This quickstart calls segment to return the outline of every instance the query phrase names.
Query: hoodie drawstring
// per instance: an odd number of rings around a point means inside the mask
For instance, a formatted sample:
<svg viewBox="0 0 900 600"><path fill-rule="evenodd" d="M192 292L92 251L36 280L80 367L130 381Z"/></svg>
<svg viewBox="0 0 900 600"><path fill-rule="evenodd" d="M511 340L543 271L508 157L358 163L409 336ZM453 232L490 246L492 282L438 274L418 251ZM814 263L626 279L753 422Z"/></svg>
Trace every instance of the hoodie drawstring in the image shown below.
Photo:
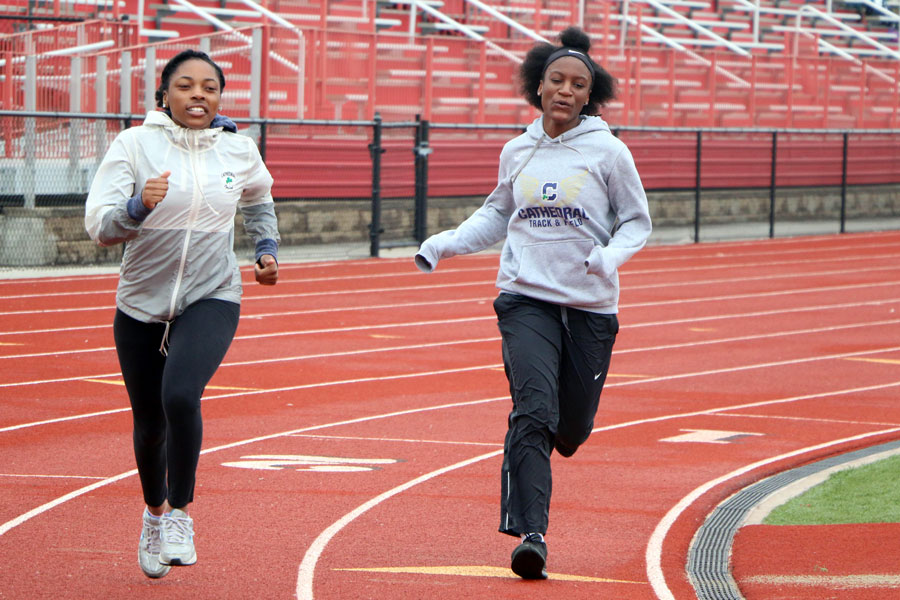
<svg viewBox="0 0 900 600"><path fill-rule="evenodd" d="M538 148L544 140L545 135L543 135L537 139L536 143L532 146L531 150L512 175L509 182L513 184L518 176L525 167L536 152ZM587 171L593 175L595 174L586 156L577 148L567 144L561 140L554 142L550 139L550 143L558 143L562 146L578 153L584 162L586 166Z"/></svg>
<svg viewBox="0 0 900 600"><path fill-rule="evenodd" d="M529 153L516 170L512 175L510 179L510 183L514 183L517 177L527 164L536 152L544 138L543 134L541 137L539 137Z"/></svg>
<svg viewBox="0 0 900 600"><path fill-rule="evenodd" d="M166 357L168 352L169 334L171 325L171 321L165 321L165 329L159 350L162 356Z"/></svg>
<svg viewBox="0 0 900 600"><path fill-rule="evenodd" d="M591 168L590 163L587 158L577 147L571 146L560 140L560 145L575 151L579 154L584 161L588 172L594 174L593 170Z"/></svg>

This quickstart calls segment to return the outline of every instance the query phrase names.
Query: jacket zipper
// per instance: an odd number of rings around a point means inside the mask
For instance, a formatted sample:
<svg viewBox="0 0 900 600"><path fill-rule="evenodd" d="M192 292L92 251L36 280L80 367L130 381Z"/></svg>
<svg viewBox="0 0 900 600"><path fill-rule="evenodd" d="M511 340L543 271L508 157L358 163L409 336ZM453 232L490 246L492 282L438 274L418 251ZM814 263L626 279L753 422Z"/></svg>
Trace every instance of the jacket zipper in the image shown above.
<svg viewBox="0 0 900 600"><path fill-rule="evenodd" d="M187 254L193 228L199 208L198 181L194 149L191 145L191 136L192 132L187 132L190 160L193 178L193 188L191 209L186 227L185 236L178 272L170 303L170 309L168 319L170 322L174 317L178 294L183 278Z"/></svg>

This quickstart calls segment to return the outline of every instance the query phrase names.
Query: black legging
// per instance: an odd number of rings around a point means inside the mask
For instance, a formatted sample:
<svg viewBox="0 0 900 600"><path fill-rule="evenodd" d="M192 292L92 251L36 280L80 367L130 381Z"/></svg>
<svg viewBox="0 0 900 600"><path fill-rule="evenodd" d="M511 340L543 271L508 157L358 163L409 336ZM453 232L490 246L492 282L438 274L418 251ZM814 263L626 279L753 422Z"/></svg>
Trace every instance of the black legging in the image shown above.
<svg viewBox="0 0 900 600"><path fill-rule="evenodd" d="M183 508L193 500L195 477L202 440L201 395L223 359L234 336L238 324L240 307L236 303L217 300L201 300L190 306L172 322L168 338L168 354L164 357L159 350L165 330L165 323L146 323L136 320L117 310L114 322L114 337L120 365L133 412L133 446L145 501L148 506L161 506L166 499L172 508Z"/></svg>

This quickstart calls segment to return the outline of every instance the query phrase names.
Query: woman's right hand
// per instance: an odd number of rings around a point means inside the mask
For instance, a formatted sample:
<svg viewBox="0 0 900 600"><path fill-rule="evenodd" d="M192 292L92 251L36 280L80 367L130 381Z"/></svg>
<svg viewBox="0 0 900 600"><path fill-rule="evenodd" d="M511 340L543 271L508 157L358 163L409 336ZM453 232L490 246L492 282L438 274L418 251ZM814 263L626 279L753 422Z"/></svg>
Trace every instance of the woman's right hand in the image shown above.
<svg viewBox="0 0 900 600"><path fill-rule="evenodd" d="M148 179L145 184L141 198L143 203L146 208L151 210L155 208L158 203L162 202L168 190L168 178L172 172L166 171L158 177Z"/></svg>

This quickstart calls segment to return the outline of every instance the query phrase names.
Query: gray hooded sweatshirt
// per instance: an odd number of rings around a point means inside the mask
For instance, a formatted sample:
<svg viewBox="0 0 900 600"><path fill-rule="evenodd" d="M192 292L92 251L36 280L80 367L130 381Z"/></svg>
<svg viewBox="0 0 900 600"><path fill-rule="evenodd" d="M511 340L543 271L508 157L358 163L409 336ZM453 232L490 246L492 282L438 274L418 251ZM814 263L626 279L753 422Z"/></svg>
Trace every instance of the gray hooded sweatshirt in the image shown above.
<svg viewBox="0 0 900 600"><path fill-rule="evenodd" d="M271 191L273 181L252 139L238 134L229 119L217 116L209 128L197 130L179 126L163 111L150 111L142 125L124 130L115 138L96 173L86 202L85 225L90 237L102 247L126 242L117 292L117 307L131 317L144 322L170 321L191 304L201 299L218 299L239 303L242 291L241 279L233 249L235 212L239 206L244 218L244 226L256 245L257 259L263 254L276 255L279 236ZM142 205L141 193L148 179L158 176L169 170L168 191L163 201L150 212Z"/></svg>
<svg viewBox="0 0 900 600"><path fill-rule="evenodd" d="M526 132L505 144L500 156L498 185L479 209L456 229L435 234L424 242L415 258L417 266L425 272L433 271L440 259L485 250L505 238L496 285L503 291L592 312L610 314L618 312L619 285L617 269L644 246L652 230L647 200L631 154L625 144L613 135L601 117L582 116L580 124L553 139L546 134L540 116L528 126Z"/></svg>

